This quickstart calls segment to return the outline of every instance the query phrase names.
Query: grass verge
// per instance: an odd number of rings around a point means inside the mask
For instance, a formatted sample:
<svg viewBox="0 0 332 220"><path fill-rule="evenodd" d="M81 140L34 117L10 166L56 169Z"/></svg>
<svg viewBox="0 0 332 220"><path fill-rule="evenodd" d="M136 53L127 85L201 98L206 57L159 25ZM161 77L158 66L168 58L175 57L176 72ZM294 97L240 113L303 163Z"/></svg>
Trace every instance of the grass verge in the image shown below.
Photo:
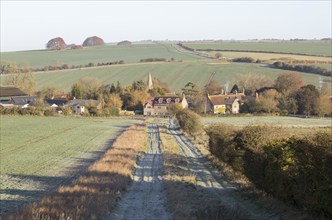
<svg viewBox="0 0 332 220"><path fill-rule="evenodd" d="M102 158L90 166L87 171L69 186L62 186L55 192L46 196L40 201L27 206L16 214L9 215L4 217L0 217L0 219L67 219L88 219L90 220L102 218L115 207L117 201L121 199L121 195L132 181L131 175L138 157L146 150L147 139L145 125L133 125L126 131L122 135L118 137L110 149L104 154Z"/></svg>

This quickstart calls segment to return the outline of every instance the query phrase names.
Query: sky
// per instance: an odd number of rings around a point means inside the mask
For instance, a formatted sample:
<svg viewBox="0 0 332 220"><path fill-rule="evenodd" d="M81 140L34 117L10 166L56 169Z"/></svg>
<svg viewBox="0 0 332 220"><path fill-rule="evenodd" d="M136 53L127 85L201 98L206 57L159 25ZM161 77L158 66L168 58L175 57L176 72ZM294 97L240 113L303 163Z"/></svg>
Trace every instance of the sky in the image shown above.
<svg viewBox="0 0 332 220"><path fill-rule="evenodd" d="M37 49L44 49L47 42L51 39L57 37L62 37L67 44L82 44L87 37L94 36L99 36L106 42L116 42L124 40L136 41L149 39L156 40L196 40L213 39L236 40L276 38L281 39L301 38L308 39L332 37L331 25L332 0L313 1L307 0L302 1L298 0L294 1L281 0L235 1L152 1L63 1L17 1L1 0L1 41L0 48L1 52Z"/></svg>

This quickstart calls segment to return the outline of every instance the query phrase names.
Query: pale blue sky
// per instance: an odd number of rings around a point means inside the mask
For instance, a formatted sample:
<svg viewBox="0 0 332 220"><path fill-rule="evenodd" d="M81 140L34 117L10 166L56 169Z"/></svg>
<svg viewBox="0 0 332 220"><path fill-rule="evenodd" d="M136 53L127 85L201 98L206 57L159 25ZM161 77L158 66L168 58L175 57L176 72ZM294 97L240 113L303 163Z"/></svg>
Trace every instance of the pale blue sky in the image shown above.
<svg viewBox="0 0 332 220"><path fill-rule="evenodd" d="M331 37L331 0L325 1L221 1L159 1L155 2L147 1L45 1L15 1L1 0L1 51L9 51L35 49L43 49L48 40L55 37L63 37L67 44L73 43L82 44L86 37L95 35L103 38L105 42L116 42L127 39L133 41L149 39L158 40L168 40L232 39L238 40L245 39L280 38L278 39L300 38L317 39Z"/></svg>

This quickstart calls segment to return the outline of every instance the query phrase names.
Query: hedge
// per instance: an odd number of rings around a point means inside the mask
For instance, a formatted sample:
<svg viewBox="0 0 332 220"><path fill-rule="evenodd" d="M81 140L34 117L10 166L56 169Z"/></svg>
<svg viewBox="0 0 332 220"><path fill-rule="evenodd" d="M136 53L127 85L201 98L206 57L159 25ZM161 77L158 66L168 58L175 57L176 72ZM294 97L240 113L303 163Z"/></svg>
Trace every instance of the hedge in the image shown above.
<svg viewBox="0 0 332 220"><path fill-rule="evenodd" d="M240 130L236 130L231 127L224 125L211 125L206 130L209 138L209 148L212 154L230 165L236 170L241 172L249 178L258 188L262 189L280 199L308 209L318 213L322 213L330 219L332 216L332 133L316 133L309 137L290 137L286 138L281 136L277 129L267 126L248 126Z"/></svg>

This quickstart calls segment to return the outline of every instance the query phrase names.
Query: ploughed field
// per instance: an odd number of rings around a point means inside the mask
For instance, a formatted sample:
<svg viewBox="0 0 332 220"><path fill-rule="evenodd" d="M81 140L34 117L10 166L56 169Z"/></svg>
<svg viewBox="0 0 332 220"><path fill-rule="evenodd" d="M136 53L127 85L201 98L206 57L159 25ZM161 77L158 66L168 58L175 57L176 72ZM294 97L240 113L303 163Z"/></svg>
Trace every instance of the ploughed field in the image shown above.
<svg viewBox="0 0 332 220"><path fill-rule="evenodd" d="M249 42L241 41L243 42L236 41L238 42L231 42L209 43L185 43L184 45L193 49L200 50L223 50L246 51L269 52L280 53L301 54L321 56L332 56L331 45L331 41L304 41L300 42L298 41L294 42L290 41L285 41L263 42Z"/></svg>
<svg viewBox="0 0 332 220"><path fill-rule="evenodd" d="M46 193L54 190L60 185L65 185L69 183L99 157L104 154L105 150L110 147L112 142L118 135L132 124L137 123L135 120L115 119L99 119L56 117L2 116L0 125L1 130L0 173L1 178L0 193L0 213L4 213L9 210L13 211L25 203L37 200Z"/></svg>

